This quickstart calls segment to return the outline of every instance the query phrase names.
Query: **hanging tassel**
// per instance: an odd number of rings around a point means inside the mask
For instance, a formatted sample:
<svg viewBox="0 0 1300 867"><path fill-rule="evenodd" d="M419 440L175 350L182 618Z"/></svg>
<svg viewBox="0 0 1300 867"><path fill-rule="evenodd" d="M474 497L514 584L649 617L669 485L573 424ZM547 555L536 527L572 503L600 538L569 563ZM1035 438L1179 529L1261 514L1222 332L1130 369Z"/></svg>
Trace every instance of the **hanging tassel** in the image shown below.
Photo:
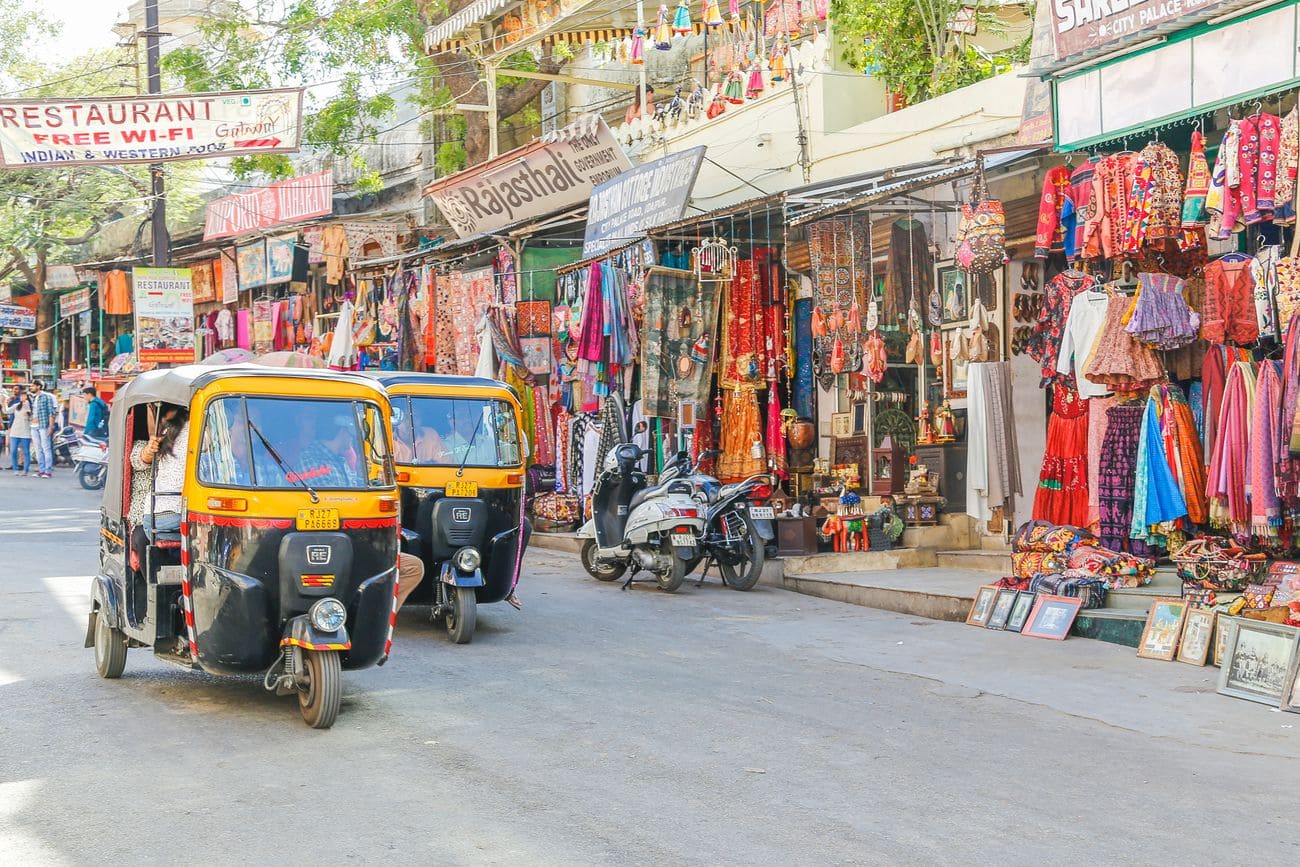
<svg viewBox="0 0 1300 867"><path fill-rule="evenodd" d="M721 14L718 0L704 0L703 4L702 19L704 24L711 29L715 29L723 25L724 21Z"/></svg>
<svg viewBox="0 0 1300 867"><path fill-rule="evenodd" d="M653 44L657 50L666 51L671 48L671 37L672 33L669 21L669 14L667 5L662 3L659 8Z"/></svg>
<svg viewBox="0 0 1300 867"><path fill-rule="evenodd" d="M679 4L677 7L674 18L672 28L673 33L679 35L686 35L692 33L693 29L687 0L679 0Z"/></svg>

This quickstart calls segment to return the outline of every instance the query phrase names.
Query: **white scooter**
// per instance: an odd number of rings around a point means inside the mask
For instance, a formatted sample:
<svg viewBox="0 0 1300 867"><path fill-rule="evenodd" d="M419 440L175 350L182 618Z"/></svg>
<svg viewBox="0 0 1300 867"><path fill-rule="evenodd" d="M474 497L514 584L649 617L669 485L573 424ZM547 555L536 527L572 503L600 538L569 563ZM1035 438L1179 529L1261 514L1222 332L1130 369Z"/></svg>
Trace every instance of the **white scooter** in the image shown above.
<svg viewBox="0 0 1300 867"><path fill-rule="evenodd" d="M75 465L79 483L86 490L101 490L106 482L108 456L108 441L84 434L72 451L71 457Z"/></svg>
<svg viewBox="0 0 1300 867"><path fill-rule="evenodd" d="M592 518L576 534L582 540L581 559L584 569L600 581L615 581L631 568L633 578L640 569L653 573L661 590L674 593L681 585L690 565L694 565L705 522L700 505L693 497L691 483L683 479L671 479L659 485L649 486L638 465L647 452L634 444L624 443L609 450L592 493Z"/></svg>

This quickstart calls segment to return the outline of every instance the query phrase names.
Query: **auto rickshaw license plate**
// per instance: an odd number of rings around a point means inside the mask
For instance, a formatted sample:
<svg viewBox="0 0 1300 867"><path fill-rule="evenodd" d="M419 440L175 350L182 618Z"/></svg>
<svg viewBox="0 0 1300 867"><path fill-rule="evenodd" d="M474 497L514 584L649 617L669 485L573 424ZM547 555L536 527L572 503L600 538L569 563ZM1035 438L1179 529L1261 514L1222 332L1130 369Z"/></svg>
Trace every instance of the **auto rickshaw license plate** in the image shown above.
<svg viewBox="0 0 1300 867"><path fill-rule="evenodd" d="M468 481L459 480L448 482L446 486L446 496L451 497L473 497L477 496L478 488L477 482L473 481Z"/></svg>
<svg viewBox="0 0 1300 867"><path fill-rule="evenodd" d="M337 530L340 526L340 517L338 509L326 508L308 508L298 510L296 522L296 529L306 531Z"/></svg>

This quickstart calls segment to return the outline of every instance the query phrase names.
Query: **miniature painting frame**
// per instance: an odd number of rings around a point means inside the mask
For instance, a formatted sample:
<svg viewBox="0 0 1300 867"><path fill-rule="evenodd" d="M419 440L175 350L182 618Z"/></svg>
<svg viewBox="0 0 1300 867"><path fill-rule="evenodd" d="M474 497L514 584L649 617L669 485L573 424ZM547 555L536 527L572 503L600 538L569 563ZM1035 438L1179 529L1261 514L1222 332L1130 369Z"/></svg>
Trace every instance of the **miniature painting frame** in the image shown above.
<svg viewBox="0 0 1300 867"><path fill-rule="evenodd" d="M984 627L987 623L995 600L1000 589L995 585L984 585L978 588L966 620L966 624Z"/></svg>
<svg viewBox="0 0 1300 867"><path fill-rule="evenodd" d="M943 354L943 369L942 373L944 398L950 400L963 400L967 398L970 362L966 359L955 359L952 347L952 338L957 337L964 340L964 336L956 333L949 333L942 336Z"/></svg>
<svg viewBox="0 0 1300 867"><path fill-rule="evenodd" d="M936 285L939 291L941 312L941 328L957 327L966 323L969 317L969 274L957 265L944 265L937 268Z"/></svg>
<svg viewBox="0 0 1300 867"><path fill-rule="evenodd" d="M987 629L1005 630L1012 609L1019 591L1004 589L998 592L985 625Z"/></svg>
<svg viewBox="0 0 1300 867"><path fill-rule="evenodd" d="M853 412L838 412L831 415L831 428L833 437L848 437L854 435L854 416Z"/></svg>
<svg viewBox="0 0 1300 867"><path fill-rule="evenodd" d="M1171 661L1175 658L1189 607L1188 601L1179 597L1156 597L1152 601L1146 622L1137 649L1137 655L1142 658Z"/></svg>
<svg viewBox="0 0 1300 867"><path fill-rule="evenodd" d="M1295 662L1297 646L1297 631L1295 627L1233 617L1234 627L1228 641L1219 678L1218 693L1280 708L1287 677Z"/></svg>
<svg viewBox="0 0 1300 867"><path fill-rule="evenodd" d="M1176 656L1176 660L1183 663L1199 666L1205 666L1212 645L1217 616L1217 612L1212 609L1192 608L1186 612L1183 629Z"/></svg>
<svg viewBox="0 0 1300 867"><path fill-rule="evenodd" d="M1298 636L1296 646L1293 651L1293 657L1285 680L1282 694L1280 700L1280 706L1281 710L1294 713L1300 713L1300 636Z"/></svg>
<svg viewBox="0 0 1300 867"><path fill-rule="evenodd" d="M1219 616L1216 620L1215 630L1213 640L1213 650L1211 664L1221 668L1232 629L1234 625L1232 618L1225 616Z"/></svg>
<svg viewBox="0 0 1300 867"><path fill-rule="evenodd" d="M1005 630L1018 633L1022 631L1032 610L1037 593L1026 591L1019 591L1008 618Z"/></svg>
<svg viewBox="0 0 1300 867"><path fill-rule="evenodd" d="M1021 632L1022 635L1053 640L1065 640L1082 606L1082 599L1048 594L1039 594L1030 613L1029 618Z"/></svg>

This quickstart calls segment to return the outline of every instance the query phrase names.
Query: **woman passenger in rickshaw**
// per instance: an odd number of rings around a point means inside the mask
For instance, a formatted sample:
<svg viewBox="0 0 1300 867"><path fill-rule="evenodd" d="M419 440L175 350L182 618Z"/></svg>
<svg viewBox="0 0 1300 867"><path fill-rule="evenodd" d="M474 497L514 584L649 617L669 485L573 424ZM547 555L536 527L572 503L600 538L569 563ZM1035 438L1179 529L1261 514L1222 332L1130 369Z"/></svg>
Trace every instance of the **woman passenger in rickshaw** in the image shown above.
<svg viewBox="0 0 1300 867"><path fill-rule="evenodd" d="M149 530L176 531L180 526L180 493L184 480L185 451L188 435L188 410L169 404L163 409L152 436L146 437L149 414L142 414L138 417L133 434L134 443L130 453L131 469L131 498L128 510L134 566L138 571L144 562ZM155 497L155 490L163 493Z"/></svg>

